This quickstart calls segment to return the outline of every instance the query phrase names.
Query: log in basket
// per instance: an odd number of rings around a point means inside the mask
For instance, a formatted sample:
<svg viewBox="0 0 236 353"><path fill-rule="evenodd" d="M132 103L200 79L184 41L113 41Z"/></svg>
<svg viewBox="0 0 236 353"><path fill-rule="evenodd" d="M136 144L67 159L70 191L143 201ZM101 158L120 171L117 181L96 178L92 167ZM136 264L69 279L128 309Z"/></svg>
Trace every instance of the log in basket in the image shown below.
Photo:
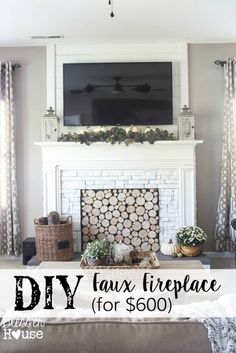
<svg viewBox="0 0 236 353"><path fill-rule="evenodd" d="M67 261L73 259L74 255L73 244L72 219L70 215L66 221L61 221L60 224L52 225L40 225L37 219L34 220L35 228L36 252L38 260L43 261Z"/></svg>

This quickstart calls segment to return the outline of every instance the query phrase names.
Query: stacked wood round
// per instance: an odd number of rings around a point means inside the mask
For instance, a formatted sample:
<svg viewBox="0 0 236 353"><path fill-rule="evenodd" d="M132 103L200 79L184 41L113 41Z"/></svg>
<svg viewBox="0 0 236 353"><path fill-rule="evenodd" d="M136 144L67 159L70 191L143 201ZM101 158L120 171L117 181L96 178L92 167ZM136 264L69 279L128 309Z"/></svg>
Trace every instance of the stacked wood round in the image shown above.
<svg viewBox="0 0 236 353"><path fill-rule="evenodd" d="M94 190L81 190L81 223L83 250L85 250L88 242L97 239L102 239L107 238L113 245L121 241L128 245L131 250L146 251L157 251L159 248L159 218L158 189L116 189Z"/></svg>

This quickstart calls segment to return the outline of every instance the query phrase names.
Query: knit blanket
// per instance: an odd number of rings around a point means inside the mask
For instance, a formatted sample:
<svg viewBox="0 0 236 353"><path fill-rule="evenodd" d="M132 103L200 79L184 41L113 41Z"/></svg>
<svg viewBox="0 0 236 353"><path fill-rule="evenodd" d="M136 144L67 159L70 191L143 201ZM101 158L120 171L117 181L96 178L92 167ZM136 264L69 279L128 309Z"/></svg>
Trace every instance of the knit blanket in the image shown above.
<svg viewBox="0 0 236 353"><path fill-rule="evenodd" d="M222 295L219 299L212 302L208 301L179 306L174 308L174 313L175 311L177 317L181 312L181 316L185 315L187 317L198 320L204 324L208 331L208 335L211 345L213 353L236 353L236 318L232 316L232 312L235 312L236 304L236 295L234 294Z"/></svg>

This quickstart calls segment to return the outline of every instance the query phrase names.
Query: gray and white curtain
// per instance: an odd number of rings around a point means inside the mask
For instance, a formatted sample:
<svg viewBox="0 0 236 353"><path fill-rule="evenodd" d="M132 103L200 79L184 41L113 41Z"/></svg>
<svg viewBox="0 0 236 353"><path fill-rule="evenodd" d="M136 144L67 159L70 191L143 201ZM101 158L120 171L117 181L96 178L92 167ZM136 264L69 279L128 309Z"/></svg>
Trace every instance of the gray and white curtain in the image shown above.
<svg viewBox="0 0 236 353"><path fill-rule="evenodd" d="M231 225L231 221L236 218L236 152L235 148L236 134L236 59L227 59L224 69L225 92L224 113L223 138L222 156L221 175L220 195L219 196L216 227L215 236L215 248L217 251L234 250L236 238L236 234Z"/></svg>
<svg viewBox="0 0 236 353"><path fill-rule="evenodd" d="M21 242L19 220L17 195L16 172L16 160L14 136L14 124L13 101L12 65L10 62L0 63L0 255L19 255L21 248Z"/></svg>

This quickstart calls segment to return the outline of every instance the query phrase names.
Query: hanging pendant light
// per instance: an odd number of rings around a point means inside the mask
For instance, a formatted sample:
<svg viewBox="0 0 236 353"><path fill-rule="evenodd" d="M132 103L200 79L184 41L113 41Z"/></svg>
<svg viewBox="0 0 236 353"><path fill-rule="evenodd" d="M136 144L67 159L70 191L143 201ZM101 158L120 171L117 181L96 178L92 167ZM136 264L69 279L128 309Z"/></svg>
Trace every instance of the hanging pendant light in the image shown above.
<svg viewBox="0 0 236 353"><path fill-rule="evenodd" d="M113 0L109 0L109 5L111 6L111 10L110 15L112 17L114 17L113 6Z"/></svg>

